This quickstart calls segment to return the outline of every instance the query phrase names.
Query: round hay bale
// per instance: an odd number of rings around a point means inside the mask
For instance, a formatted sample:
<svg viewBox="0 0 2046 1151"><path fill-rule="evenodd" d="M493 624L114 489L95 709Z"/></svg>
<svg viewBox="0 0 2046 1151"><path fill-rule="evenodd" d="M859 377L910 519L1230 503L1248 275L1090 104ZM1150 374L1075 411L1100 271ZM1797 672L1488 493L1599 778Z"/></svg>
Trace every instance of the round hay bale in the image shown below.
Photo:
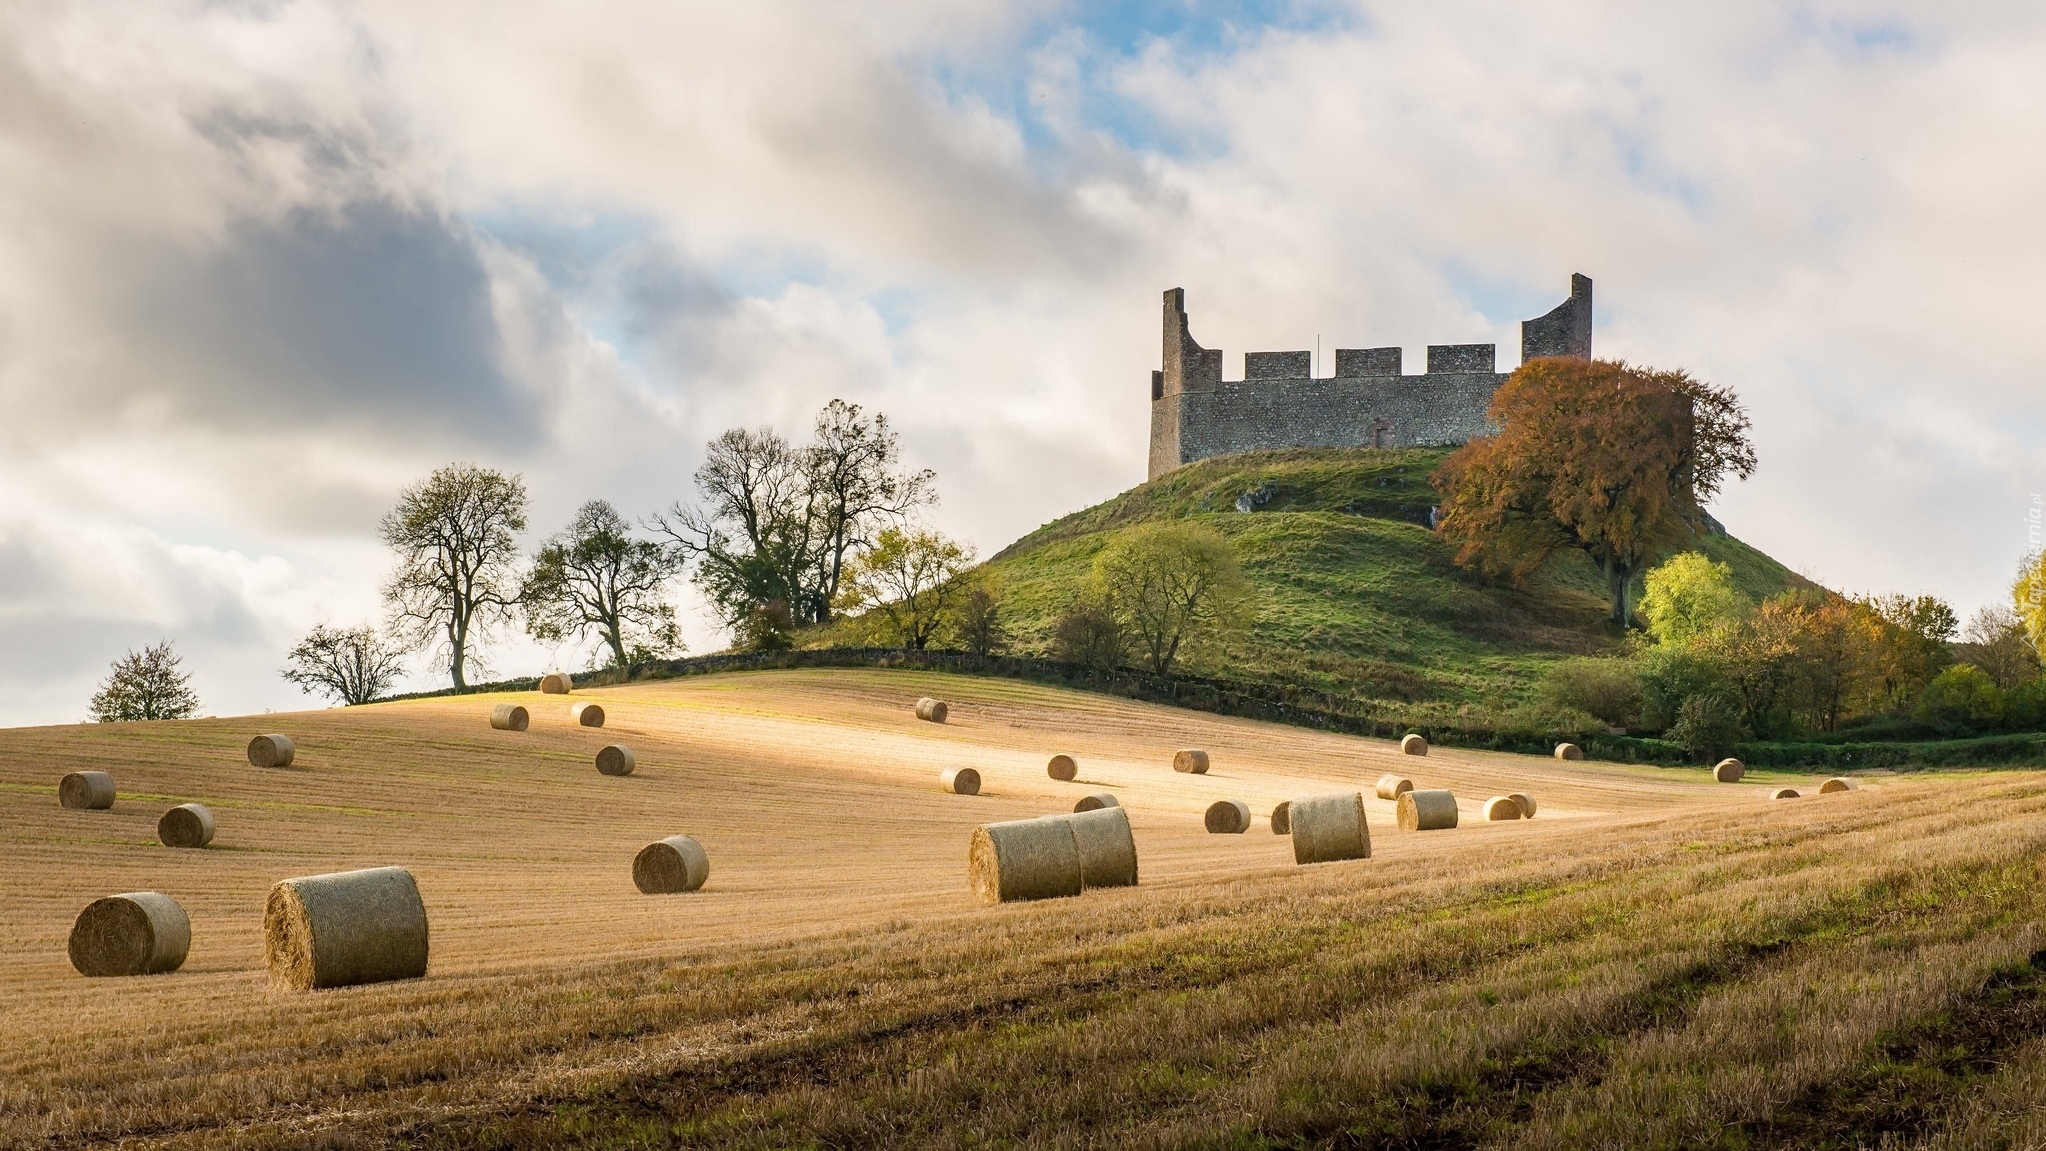
<svg viewBox="0 0 2046 1151"><path fill-rule="evenodd" d="M1063 817L1070 828L1080 860L1083 889L1137 885L1138 880L1137 855L1130 823L1126 811L1118 806L1111 806Z"/></svg>
<svg viewBox="0 0 2046 1151"><path fill-rule="evenodd" d="M1361 793L1348 792L1321 796L1301 797L1288 801L1292 837L1296 863L1303 864L1369 858L1371 847Z"/></svg>
<svg viewBox="0 0 2046 1151"><path fill-rule="evenodd" d="M1193 749L1182 749L1175 753L1172 764L1174 772L1189 774L1206 774L1209 770L1211 763L1209 754L1205 750Z"/></svg>
<svg viewBox="0 0 2046 1151"><path fill-rule="evenodd" d="M246 752L248 762L253 766L261 768L288 767L295 759L295 743L290 737L274 733L255 736L249 743Z"/></svg>
<svg viewBox="0 0 2046 1151"><path fill-rule="evenodd" d="M1395 802L1400 796L1415 789L1411 779L1395 774L1381 775L1376 784L1375 793L1378 798Z"/></svg>
<svg viewBox="0 0 2046 1151"><path fill-rule="evenodd" d="M1744 765L1740 760L1733 758L1727 758L1720 761L1713 769L1713 776L1716 782L1729 783L1737 782L1744 776Z"/></svg>
<svg viewBox="0 0 2046 1151"><path fill-rule="evenodd" d="M68 954L73 967L82 975L90 977L125 976L167 973L177 970L187 958L190 941L190 920L182 907L170 896L155 892L135 892L101 898L88 905L77 917L68 940Z"/></svg>
<svg viewBox="0 0 2046 1151"><path fill-rule="evenodd" d="M1119 801L1115 795L1105 792L1099 792L1082 797L1075 805L1073 811L1079 813L1111 807L1119 807Z"/></svg>
<svg viewBox="0 0 2046 1151"><path fill-rule="evenodd" d="M1076 779L1078 771L1076 760L1071 755L1057 754L1050 758L1046 770L1051 779L1067 783Z"/></svg>
<svg viewBox="0 0 2046 1151"><path fill-rule="evenodd" d="M539 682L539 690L544 694L569 694L572 690L572 681L566 673L555 672L543 675Z"/></svg>
<svg viewBox="0 0 2046 1151"><path fill-rule="evenodd" d="M1514 800L1520 806L1522 818L1533 818L1537 810L1536 801L1529 795L1525 793L1509 793L1508 797Z"/></svg>
<svg viewBox="0 0 2046 1151"><path fill-rule="evenodd" d="M1445 789L1409 791L1401 795L1397 802L1397 824L1404 831L1421 831L1456 828L1458 821L1458 810L1453 793Z"/></svg>
<svg viewBox="0 0 2046 1151"><path fill-rule="evenodd" d="M1489 821L1519 820L1524 818L1524 810L1518 802L1510 796L1495 796L1486 801L1484 807L1484 818Z"/></svg>
<svg viewBox="0 0 2046 1151"><path fill-rule="evenodd" d="M915 703L915 714L918 719L941 724L946 723L949 711L947 702L924 696Z"/></svg>
<svg viewBox="0 0 2046 1151"><path fill-rule="evenodd" d="M1001 822L980 826L972 833L968 857L969 884L980 900L988 904L1078 895L1084 887L1084 874L1078 844L1068 817L1047 817L1038 819Z"/></svg>
<svg viewBox="0 0 2046 1151"><path fill-rule="evenodd" d="M636 766L635 756L630 749L622 745L612 744L601 748L596 755L595 760L596 767L600 774L616 777L631 776Z"/></svg>
<svg viewBox="0 0 2046 1151"><path fill-rule="evenodd" d="M1417 733L1409 733L1400 740L1400 749L1403 754L1417 756L1426 756L1429 751L1429 745L1425 738Z"/></svg>
<svg viewBox="0 0 2046 1151"><path fill-rule="evenodd" d="M1772 790L1768 797L1773 800L1791 799L1800 798L1800 792L1793 788L1784 787Z"/></svg>
<svg viewBox="0 0 2046 1151"><path fill-rule="evenodd" d="M1858 781L1847 777L1834 777L1823 782L1819 789L1819 794L1828 794L1858 790Z"/></svg>
<svg viewBox="0 0 2046 1151"><path fill-rule="evenodd" d="M1570 761L1578 761L1584 758L1583 750L1579 745L1569 742L1561 742L1554 748L1554 756L1557 760Z"/></svg>
<svg viewBox="0 0 2046 1151"><path fill-rule="evenodd" d="M523 732L528 729L530 718L527 709L522 705L506 703L493 706L490 716L490 725L493 729Z"/></svg>
<svg viewBox="0 0 2046 1151"><path fill-rule="evenodd" d="M942 790L948 793L962 795L978 795L981 784L981 777L976 769L969 767L946 768L941 774L940 781Z"/></svg>
<svg viewBox="0 0 2046 1151"><path fill-rule="evenodd" d="M1250 810L1244 802L1233 800L1220 800L1209 806L1204 817L1206 829L1211 834L1240 834L1246 831L1250 824Z"/></svg>
<svg viewBox="0 0 2046 1151"><path fill-rule="evenodd" d="M63 808L86 810L102 810L111 808L116 798L115 780L111 774L103 771L83 771L66 774L60 781L58 792L60 803Z"/></svg>
<svg viewBox="0 0 2046 1151"><path fill-rule="evenodd" d="M667 894L695 892L707 882L709 867L707 854L698 841L687 835L676 835L649 844L636 855L632 866L633 882L642 894Z"/></svg>
<svg viewBox="0 0 2046 1151"><path fill-rule="evenodd" d="M581 701L570 706L569 713L571 719L580 726L591 728L601 728L605 725L606 715L602 705L592 701Z"/></svg>
<svg viewBox="0 0 2046 1151"><path fill-rule="evenodd" d="M263 915L266 962L273 985L298 990L310 990L422 977L427 969L429 938L427 914L413 875L403 867L382 867L282 880L271 888Z"/></svg>
<svg viewBox="0 0 2046 1151"><path fill-rule="evenodd" d="M174 806L160 817L158 825L159 840L167 847L182 848L204 848L213 840L216 830L215 818L208 808L195 802Z"/></svg>
<svg viewBox="0 0 2046 1151"><path fill-rule="evenodd" d="M1270 824L1273 835L1291 835L1290 809L1292 801L1283 801L1273 808L1270 818Z"/></svg>

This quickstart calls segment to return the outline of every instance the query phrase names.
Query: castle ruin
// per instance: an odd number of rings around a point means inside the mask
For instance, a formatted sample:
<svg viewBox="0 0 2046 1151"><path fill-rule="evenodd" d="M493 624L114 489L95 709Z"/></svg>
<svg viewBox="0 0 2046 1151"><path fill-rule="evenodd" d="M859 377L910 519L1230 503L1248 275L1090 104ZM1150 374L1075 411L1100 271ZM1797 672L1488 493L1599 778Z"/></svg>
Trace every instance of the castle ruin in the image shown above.
<svg viewBox="0 0 2046 1151"><path fill-rule="evenodd" d="M1190 335L1182 288L1163 293L1163 369L1152 373L1152 413L1149 473L1151 479L1196 460L1238 452L1299 447L1406 447L1458 444L1490 430L1486 414L1493 393L1506 377L1497 371L1495 344L1430 345L1424 374L1403 374L1401 347L1335 350L1333 376L1315 378L1310 351L1246 352L1242 382L1222 381L1222 350L1202 348ZM1522 322L1522 362L1545 356L1591 357L1592 280L1576 273L1567 300L1543 316Z"/></svg>

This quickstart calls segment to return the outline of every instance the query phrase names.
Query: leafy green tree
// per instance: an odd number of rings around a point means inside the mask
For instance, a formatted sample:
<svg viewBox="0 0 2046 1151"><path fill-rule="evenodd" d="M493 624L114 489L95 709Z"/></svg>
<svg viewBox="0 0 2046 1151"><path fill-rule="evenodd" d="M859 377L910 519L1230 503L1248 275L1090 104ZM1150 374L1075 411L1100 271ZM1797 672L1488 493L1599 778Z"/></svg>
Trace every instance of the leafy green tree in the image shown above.
<svg viewBox="0 0 2046 1151"><path fill-rule="evenodd" d="M1157 674L1167 674L1184 645L1220 641L1244 627L1249 619L1249 586L1228 540L1213 529L1183 522L1153 522L1127 530L1096 557L1094 578L1123 632Z"/></svg>
<svg viewBox="0 0 2046 1151"><path fill-rule="evenodd" d="M667 597L668 586L680 566L680 556L658 542L634 537L631 524L607 501L593 499L581 507L567 529L542 544L535 555L520 594L533 636L552 643L593 632L610 651L613 665L623 670L671 652L680 645L674 609Z"/></svg>
<svg viewBox="0 0 2046 1151"><path fill-rule="evenodd" d="M1532 574L1560 550L1581 550L1598 568L1606 581L1613 625L1624 628L1631 620L1629 600L1633 580L1695 535L1705 521L1702 506L1728 475L1748 476L1755 466L1746 417L1730 390L1714 388L1683 373L1634 369L1623 363L1554 357L1524 363L1495 391L1488 414L1500 433L1473 439L1446 459L1433 478L1442 498L1438 531L1457 548L1457 563L1518 580Z"/></svg>
<svg viewBox="0 0 2046 1151"><path fill-rule="evenodd" d="M2026 557L2021 563L2019 576L2012 586L2011 591L2013 613L2024 630L2035 653L2046 653L2046 549Z"/></svg>
<svg viewBox="0 0 2046 1151"><path fill-rule="evenodd" d="M454 464L435 471L424 481L406 489L381 523L382 540L398 553L398 565L384 587L392 630L418 648L436 644L456 688L466 687L465 673L473 646L494 625L511 620L518 601L516 533L526 529L526 489L520 477L468 464Z"/></svg>
<svg viewBox="0 0 2046 1151"><path fill-rule="evenodd" d="M1714 562L1699 552L1685 552L1672 557L1646 574L1639 611L1650 632L1658 642L1681 644L1714 627L1738 621L1752 606L1734 586L1730 565Z"/></svg>
<svg viewBox="0 0 2046 1151"><path fill-rule="evenodd" d="M1731 752L1744 733L1740 704L1728 695L1714 690L1689 696L1683 701L1667 734L1667 738L1682 745L1691 756L1702 762L1711 762Z"/></svg>
<svg viewBox="0 0 2046 1151"><path fill-rule="evenodd" d="M323 623L317 626L289 652L282 677L307 692L323 694L345 705L364 704L384 695L403 672L402 653L369 625L348 629L333 628Z"/></svg>
<svg viewBox="0 0 2046 1151"><path fill-rule="evenodd" d="M923 650L951 621L956 604L967 595L967 583L960 578L972 561L973 550L934 531L891 528L882 530L872 546L847 570L840 599L845 609L871 611L892 641L912 650Z"/></svg>
<svg viewBox="0 0 2046 1151"><path fill-rule="evenodd" d="M1947 727L1974 729L1993 727L2005 719L2005 694L1983 669L1964 663L1948 667L1932 678L1922 691L1916 710L1917 718Z"/></svg>
<svg viewBox="0 0 2046 1151"><path fill-rule="evenodd" d="M190 686L191 674L181 671L181 658L174 652L168 639L138 652L130 651L112 663L110 674L88 704L93 721L110 722L182 719L195 715L201 702Z"/></svg>

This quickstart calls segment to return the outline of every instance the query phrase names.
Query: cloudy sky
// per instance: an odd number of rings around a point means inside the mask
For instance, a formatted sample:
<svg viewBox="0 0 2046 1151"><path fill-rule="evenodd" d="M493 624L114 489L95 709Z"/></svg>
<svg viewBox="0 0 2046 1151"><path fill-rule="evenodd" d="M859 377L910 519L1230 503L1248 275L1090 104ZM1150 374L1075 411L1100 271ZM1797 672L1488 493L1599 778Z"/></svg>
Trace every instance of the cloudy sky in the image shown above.
<svg viewBox="0 0 2046 1151"><path fill-rule="evenodd" d="M1715 509L1734 532L1832 587L1939 593L1965 612L1999 596L2027 543L2026 514L2045 485L2046 9L2034 4L1237 3L908 0L892 4L342 0L11 0L0 22L0 723L74 722L112 657L166 636L183 650L210 713L306 706L276 675L285 649L313 623L373 620L387 563L374 527L401 487L453 459L520 471L533 489L536 538L598 495L639 516L684 496L706 438L742 422L799 432L832 396L887 412L943 486L937 523L990 553L1029 528L1141 481L1161 290L1184 286L1197 335L1239 376L1242 350L1350 346L1495 341L1512 367L1519 322L1561 301L1573 270L1597 280L1599 354L1688 369L1739 390L1753 411L1762 470ZM508 637L483 654L504 675L583 659ZM693 649L721 639L691 612Z"/></svg>

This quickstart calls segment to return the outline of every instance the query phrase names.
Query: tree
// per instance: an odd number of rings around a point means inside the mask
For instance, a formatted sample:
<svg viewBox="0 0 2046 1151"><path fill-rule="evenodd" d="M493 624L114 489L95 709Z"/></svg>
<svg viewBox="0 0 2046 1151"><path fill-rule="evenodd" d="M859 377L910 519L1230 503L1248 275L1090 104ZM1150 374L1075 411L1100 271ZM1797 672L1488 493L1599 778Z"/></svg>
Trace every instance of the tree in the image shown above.
<svg viewBox="0 0 2046 1151"><path fill-rule="evenodd" d="M1968 729L1994 726L2005 718L2005 694L1983 669L1964 663L1950 666L1931 679L1922 691L1916 710L1917 718L1947 727Z"/></svg>
<svg viewBox="0 0 2046 1151"><path fill-rule="evenodd" d="M1007 628L1002 616L1000 587L995 577L984 572L976 578L968 578L966 590L956 607L954 631L961 646L976 655L986 657L1000 652L1007 644Z"/></svg>
<svg viewBox="0 0 2046 1151"><path fill-rule="evenodd" d="M2027 637L2035 653L2046 652L2046 549L2026 557L2020 565L2020 573L2011 590L2013 612L2024 627Z"/></svg>
<svg viewBox="0 0 2046 1151"><path fill-rule="evenodd" d="M916 508L935 503L934 473L927 469L911 473L901 469L899 440L881 412L869 419L863 419L860 406L833 399L817 417L812 444L803 452L803 468L815 513L818 533L817 564L812 600L814 622L828 622L832 605L837 601L847 559L858 550L871 546L870 534L886 524L898 521Z"/></svg>
<svg viewBox="0 0 2046 1151"><path fill-rule="evenodd" d="M1964 643L1959 652L1962 657L1988 674L2000 689L2008 690L2041 674L2041 665L2037 653L2032 647L2022 618L2008 605L1986 605L1971 616L1963 632Z"/></svg>
<svg viewBox="0 0 2046 1151"><path fill-rule="evenodd" d="M1826 593L1810 604L1800 620L1794 639L1798 650L1791 692L1791 706L1807 726L1833 732L1851 710L1866 703L1871 689L1871 653L1883 623L1864 605Z"/></svg>
<svg viewBox="0 0 2046 1151"><path fill-rule="evenodd" d="M333 628L323 623L317 626L290 651L282 677L307 692L321 693L345 705L364 704L384 695L403 672L401 651L384 640L373 626L365 625L350 629Z"/></svg>
<svg viewBox="0 0 2046 1151"><path fill-rule="evenodd" d="M1780 714L1788 708L1792 686L1796 679L1800 654L1799 639L1804 627L1804 605L1793 595L1780 595L1767 600L1750 615L1732 624L1723 624L1698 637L1694 644L1710 656L1722 672L1728 692L1747 730L1760 738L1777 728Z"/></svg>
<svg viewBox="0 0 2046 1151"><path fill-rule="evenodd" d="M181 660L166 639L139 652L131 650L111 664L111 672L89 703L91 717L96 723L190 718L198 709L200 700L190 686L191 675L180 670Z"/></svg>
<svg viewBox="0 0 2046 1151"><path fill-rule="evenodd" d="M1860 601L1878 622L1871 637L1869 660L1875 706L1907 708L1927 683L1953 660L1950 644L1959 623L1951 607L1935 596L1892 594L1872 597Z"/></svg>
<svg viewBox="0 0 2046 1151"><path fill-rule="evenodd" d="M1638 610L1658 643L1682 643L1716 626L1738 620L1751 606L1734 586L1730 565L1715 563L1701 553L1687 552L1676 555L1647 573Z"/></svg>
<svg viewBox="0 0 2046 1151"><path fill-rule="evenodd" d="M567 529L543 543L535 555L520 594L533 636L550 643L594 632L611 653L614 666L624 669L670 653L680 643L675 613L666 596L667 586L676 573L681 557L656 541L633 538L631 526L608 501L592 500L581 507Z"/></svg>
<svg viewBox="0 0 2046 1151"><path fill-rule="evenodd" d="M1098 596L1081 596L1062 613L1054 624L1052 650L1056 659L1064 663L1081 665L1105 672L1123 664L1127 643L1115 614Z"/></svg>
<svg viewBox="0 0 2046 1151"><path fill-rule="evenodd" d="M694 578L726 623L738 631L763 605L780 600L798 625L827 622L839 602L849 560L875 543L874 532L935 501L932 472L901 469L899 440L881 414L866 419L859 406L834 400L818 415L811 444L798 448L769 428L728 430L707 446L705 460L694 477L701 502L692 506L679 501L652 522L696 565Z"/></svg>
<svg viewBox="0 0 2046 1151"><path fill-rule="evenodd" d="M419 648L441 641L440 659L445 660L456 688L466 687L465 672L472 643L483 637L491 626L512 619L518 592L515 564L519 554L515 534L526 527L526 490L520 477L468 464L455 464L437 470L423 482L406 489L380 525L384 542L398 552L398 564L383 591L391 613L391 628Z"/></svg>
<svg viewBox="0 0 2046 1151"><path fill-rule="evenodd" d="M1248 585L1228 540L1212 529L1182 522L1152 522L1127 530L1096 557L1094 576L1106 602L1125 634L1145 656L1155 674L1166 674L1186 643L1215 640L1244 624L1248 614Z"/></svg>
<svg viewBox="0 0 2046 1151"><path fill-rule="evenodd" d="M953 609L968 589L961 577L973 557L972 549L957 543L936 532L889 527L881 532L870 549L858 557L848 570L840 601L849 610L871 610L887 624L892 638L906 648L922 651L951 619Z"/></svg>
<svg viewBox="0 0 2046 1151"><path fill-rule="evenodd" d="M1445 460L1433 479L1443 497L1438 524L1444 538L1457 545L1457 563L1518 580L1536 571L1558 550L1577 549L1589 557L1605 579L1614 625L1628 626L1631 581L1694 535L1703 521L1702 503L1729 475L1748 476L1755 467L1746 418L1730 391L1711 388L1681 372L1638 371L1622 363L1559 357L1532 360L1514 372L1495 393L1487 414L1500 433L1471 440Z"/></svg>

